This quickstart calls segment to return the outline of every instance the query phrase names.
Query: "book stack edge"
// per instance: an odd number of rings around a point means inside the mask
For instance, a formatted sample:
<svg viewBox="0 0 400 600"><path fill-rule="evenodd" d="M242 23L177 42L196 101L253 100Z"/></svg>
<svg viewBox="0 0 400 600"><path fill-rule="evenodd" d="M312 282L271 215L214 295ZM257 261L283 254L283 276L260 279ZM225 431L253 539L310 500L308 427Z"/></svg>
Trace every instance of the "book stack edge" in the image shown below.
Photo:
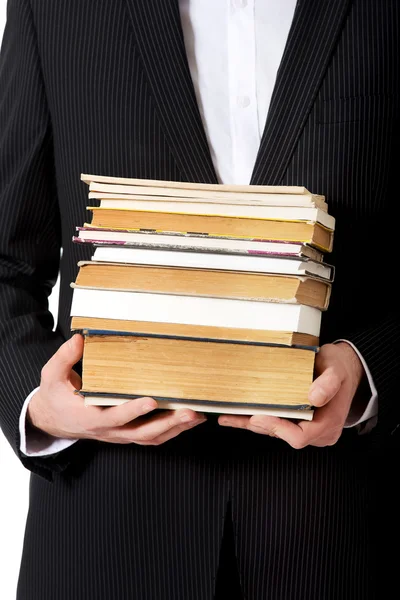
<svg viewBox="0 0 400 600"><path fill-rule="evenodd" d="M267 414L311 420L313 412L308 400L319 336L322 312L328 308L334 269L324 262L324 253L332 249L335 220L328 212L325 199L296 186L228 186L82 175L81 179L89 185L92 221L78 227L73 242L93 245L92 261L80 261L73 294L71 329L85 334L82 392L86 404L114 405L142 396L152 396L161 408L189 407L204 412L247 414Z"/></svg>

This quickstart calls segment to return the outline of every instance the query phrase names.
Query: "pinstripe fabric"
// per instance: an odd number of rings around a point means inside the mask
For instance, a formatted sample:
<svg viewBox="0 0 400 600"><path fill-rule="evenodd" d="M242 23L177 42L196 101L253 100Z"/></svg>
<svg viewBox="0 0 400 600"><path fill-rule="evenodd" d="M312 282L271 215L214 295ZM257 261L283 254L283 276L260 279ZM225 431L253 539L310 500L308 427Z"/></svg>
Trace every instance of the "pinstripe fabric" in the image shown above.
<svg viewBox="0 0 400 600"><path fill-rule="evenodd" d="M164 126L169 143L181 172L183 180L218 183L212 161L200 115L185 53L184 41L181 26L178 2L167 2L156 0L150 4L145 0L127 0L137 40L140 44L142 60L147 72L148 78L157 107L159 116ZM178 119L180 126L175 127Z"/></svg>
<svg viewBox="0 0 400 600"><path fill-rule="evenodd" d="M219 429L214 419L159 448L123 447L83 441L53 458L29 459L19 455L18 417L25 397L38 384L41 367L69 334L70 281L75 278L77 260L90 257L90 250L70 244L75 225L86 220L86 186L79 181L80 172L177 180L216 181L185 57L177 1L111 0L10 0L0 64L0 420L4 432L25 466L31 470L30 504L17 600L212 599L227 502L230 498L243 596L252 599L374 599L374 579L378 579L380 593L391 569L379 569L388 559L386 533L395 531L394 513L378 504L378 499L396 498L390 488L400 433L396 381L399 354L398 314L389 315L387 298L394 297L387 279L389 267L380 268L372 247L382 243L389 262L394 255L395 220L387 216L395 209L395 148L399 144L398 117L399 8L396 0L304 0L299 2L253 175L254 183L300 184L327 196L338 223L333 259L338 270L330 309L323 320L323 341L346 337L355 343L366 359L378 388L380 412L378 427L366 437L347 430L334 448L295 451L276 440L241 431ZM58 271L60 246L62 249L59 324L54 334L46 300Z"/></svg>
<svg viewBox="0 0 400 600"><path fill-rule="evenodd" d="M349 3L348 0L339 0L335 2L309 0L297 4L293 22L279 69L265 128L251 182L258 185L263 181L280 182L283 176L317 92L322 78L335 47Z"/></svg>
<svg viewBox="0 0 400 600"><path fill-rule="evenodd" d="M373 443L379 444L390 435L399 421L399 404L393 400L397 394L397 374L400 368L400 351L399 344L400 326L397 308L390 299L390 286L387 279L392 268L390 262L395 253L396 221L389 216L397 213L397 193L398 169L396 158L400 149L399 112L399 26L399 2L389 0L379 3L353 2L343 28L339 44L335 50L286 172L281 181L285 184L300 182L316 192L323 190L329 201L330 211L337 219L336 240L332 260L336 266L336 276L328 318L322 321L322 342L332 340L337 335L354 342L366 360L378 389L379 401L379 426L374 435ZM361 298L362 302L349 302L349 298ZM387 264L379 259L383 250Z"/></svg>
<svg viewBox="0 0 400 600"><path fill-rule="evenodd" d="M237 457L232 484L233 520L235 524L239 568L242 587L247 598L367 598L372 597L371 580L365 573L365 565L368 560L370 537L365 519L368 499L365 489L365 467L359 458L349 462L345 453L338 452L332 464L329 450L320 456L318 450L299 454L294 461L291 454L282 449L280 454ZM343 498L343 488L348 485L347 495ZM336 579L338 570L341 575Z"/></svg>

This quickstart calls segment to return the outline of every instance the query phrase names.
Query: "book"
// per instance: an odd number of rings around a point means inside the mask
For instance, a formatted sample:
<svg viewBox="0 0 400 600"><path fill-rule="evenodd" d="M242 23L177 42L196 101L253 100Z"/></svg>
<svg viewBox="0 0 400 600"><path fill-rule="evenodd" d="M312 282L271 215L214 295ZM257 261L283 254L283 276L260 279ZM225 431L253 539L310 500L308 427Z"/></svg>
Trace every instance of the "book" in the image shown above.
<svg viewBox="0 0 400 600"><path fill-rule="evenodd" d="M194 268L241 271L260 273L280 274L317 277L329 281L333 280L334 270L330 265L313 261L306 258L289 258L253 255L249 256L174 251L170 250L162 250L131 248L120 246L114 247L97 247L91 259L98 262L157 265L162 266Z"/></svg>
<svg viewBox="0 0 400 600"><path fill-rule="evenodd" d="M291 207L318 208L328 213L328 208L323 196L314 196L290 194L271 194L218 192L214 193L204 192L199 192L192 190L188 193L184 190L175 190L171 189L165 191L159 188L141 188L137 187L135 193L119 193L91 190L87 196L91 200L97 200L106 202L113 201L150 201L160 204L167 201L172 201L176 203L209 204L239 206L264 207ZM139 189L141 193L137 193Z"/></svg>
<svg viewBox="0 0 400 600"><path fill-rule="evenodd" d="M240 328L230 328L215 326L204 326L159 322L124 320L116 318L111 319L103 318L74 316L71 321L71 330L78 332L110 332L116 335L129 334L146 334L159 335L165 337L175 337L197 339L251 342L258 342L273 345L300 346L317 347L319 343L319 337L297 332L262 330Z"/></svg>
<svg viewBox="0 0 400 600"><path fill-rule="evenodd" d="M308 206L313 205L327 208L324 196L312 194L304 186L285 186L212 184L183 182L126 178L81 174L81 180L88 184L90 192L122 194L141 194L153 196L161 195L166 196L222 199L227 198L231 201L237 199L241 200L245 198L246 202L255 201L268 203L274 201L281 205L303 205Z"/></svg>
<svg viewBox="0 0 400 600"><path fill-rule="evenodd" d="M328 282L313 278L252 273L248 272L225 271L144 265L133 265L88 261L82 261L77 264L80 268L75 284L79 286L103 289L174 294L207 297L246 299L263 301L302 304L325 310L328 306L331 286Z"/></svg>
<svg viewBox="0 0 400 600"><path fill-rule="evenodd" d="M136 232L117 230L98 229L91 227L77 227L78 235L73 237L73 242L86 242L98 245L122 245L147 248L153 248L202 252L218 252L228 254L277 255L297 257L303 256L319 262L323 261L323 254L316 249L301 243L279 242L271 242L258 239L241 240L226 238L215 238L208 236L182 234L178 235L171 235L154 232Z"/></svg>
<svg viewBox="0 0 400 600"><path fill-rule="evenodd" d="M156 322L213 326L233 328L279 330L300 332L318 337L320 329L321 311L315 308L302 305L219 298L209 298L168 294L159 294L146 292L118 291L86 288L71 284L74 289L71 311L71 316L106 318L111 319L117 317L124 320L152 321Z"/></svg>
<svg viewBox="0 0 400 600"><path fill-rule="evenodd" d="M247 406L250 414L253 406L277 409L313 410L307 397L312 382L315 353L315 348L301 349L254 344L164 338L147 335L139 336L117 336L107 335L85 335L82 377L82 393L87 395L100 394L139 396L161 398L170 402L182 400L196 404L201 403L206 407L213 404Z"/></svg>
<svg viewBox="0 0 400 600"><path fill-rule="evenodd" d="M128 210L146 212L159 212L177 214L229 217L239 217L257 219L262 219L284 221L307 221L319 223L328 229L333 231L335 227L335 218L319 208L309 207L273 206L255 206L223 204L182 202L166 201L154 201L152 197L146 200L110 200L102 199L100 202L100 208L119 210Z"/></svg>
<svg viewBox="0 0 400 600"><path fill-rule="evenodd" d="M184 406L205 412L241 414L274 414L289 418L312 419L313 410L307 398L313 377L315 356L318 346L322 311L328 307L335 268L324 262L323 253L332 251L335 220L328 212L325 197L311 193L302 186L237 186L112 177L82 174L81 179L89 185L91 223L78 228L73 242L94 245L93 259L79 262L71 309L71 328L85 335L82 394L87 405L112 406L143 396L155 397L159 408L176 409Z"/></svg>
<svg viewBox="0 0 400 600"><path fill-rule="evenodd" d="M333 241L333 231L316 222L292 221L284 221L238 217L227 217L191 214L139 211L93 207L87 207L93 214L91 226L100 228L132 230L151 230L167 232L199 233L215 236L223 236L243 238L263 238L268 240L297 242L306 243L326 252L331 252Z"/></svg>
<svg viewBox="0 0 400 600"><path fill-rule="evenodd" d="M200 412L223 414L230 414L254 416L255 415L272 416L289 419L312 420L314 410L300 409L276 409L265 406L248 405L237 403L223 403L213 402L206 405L200 402L197 403L184 400L171 400L157 397L158 408L168 410L176 410L185 408ZM88 392L79 392L84 398L84 402L85 406L95 405L96 406L114 406L119 405L139 397L134 395L119 396L102 394L95 394Z"/></svg>

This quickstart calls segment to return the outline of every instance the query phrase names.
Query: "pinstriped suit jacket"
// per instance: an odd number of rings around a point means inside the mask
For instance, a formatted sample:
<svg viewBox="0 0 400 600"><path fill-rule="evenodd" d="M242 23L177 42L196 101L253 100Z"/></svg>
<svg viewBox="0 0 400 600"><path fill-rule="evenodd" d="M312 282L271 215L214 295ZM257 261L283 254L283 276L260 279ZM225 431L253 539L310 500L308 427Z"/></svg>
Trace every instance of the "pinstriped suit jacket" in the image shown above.
<svg viewBox="0 0 400 600"><path fill-rule="evenodd" d="M400 334L398 309L394 291L399 130L399 4L397 0L301 0L298 4L279 72L252 178L254 184L304 185L315 193L325 194L338 223L332 260L338 269L330 308L323 320L322 343L346 337L360 349L373 375L379 393L379 422L367 437L347 430L334 448L295 452L280 442L240 431L219 431L214 419L160 448L122 447L84 441L53 458L29 459L19 452L18 419L25 396L39 383L41 368L69 335L70 283L75 278L77 260L89 258L90 250L71 244L74 227L86 220L86 189L79 179L80 172L188 181L217 182L187 65L177 0L10 0L0 65L0 422L4 432L25 467L32 471L31 500L19 590L19 599L82 598L211 598L226 500L232 499L239 565L248 598L370 598L371 522L368 516L375 473L364 457L393 457L400 435L398 384ZM55 333L46 301L61 266L59 320Z"/></svg>

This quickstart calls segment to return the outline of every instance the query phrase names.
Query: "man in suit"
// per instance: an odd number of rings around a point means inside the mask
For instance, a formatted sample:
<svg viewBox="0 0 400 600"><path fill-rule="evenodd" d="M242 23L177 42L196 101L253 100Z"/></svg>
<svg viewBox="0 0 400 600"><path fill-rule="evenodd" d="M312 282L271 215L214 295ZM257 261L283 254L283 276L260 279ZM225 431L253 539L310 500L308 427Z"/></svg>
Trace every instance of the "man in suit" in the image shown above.
<svg viewBox="0 0 400 600"><path fill-rule="evenodd" d="M378 583L382 592L385 560L384 525L395 525L388 505L377 502L389 492L400 433L396 378L399 361L399 322L390 282L395 254L396 151L399 145L399 6L397 0L289 0L279 3L245 0L222 3L190 0L68 0L10 0L0 65L0 415L2 429L25 467L31 470L30 502L18 590L18 600L194 599L229 598L314 599L374 599ZM299 185L326 196L338 223L333 258L337 274L330 308L323 321L322 346L309 399L318 408L313 423L296 423L274 418L195 415L192 411L154 412L156 401L147 398L109 409L84 408L72 390L79 388L80 335L69 339L70 282L75 278L78 260L89 258L89 250L71 245L75 225L85 222L86 191L78 178L81 172L181 181ZM59 320L55 330L46 303L59 269L62 247Z"/></svg>

